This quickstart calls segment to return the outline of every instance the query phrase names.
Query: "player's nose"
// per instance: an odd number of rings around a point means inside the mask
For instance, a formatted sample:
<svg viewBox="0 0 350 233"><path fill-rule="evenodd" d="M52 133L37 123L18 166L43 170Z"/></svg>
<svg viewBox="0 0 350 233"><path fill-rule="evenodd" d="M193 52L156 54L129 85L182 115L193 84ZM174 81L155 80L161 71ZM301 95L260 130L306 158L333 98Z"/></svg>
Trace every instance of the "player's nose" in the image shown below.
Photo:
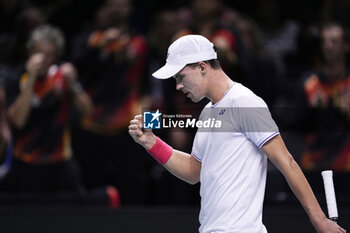
<svg viewBox="0 0 350 233"><path fill-rule="evenodd" d="M177 91L178 90L182 90L184 87L182 83L177 83L176 86Z"/></svg>

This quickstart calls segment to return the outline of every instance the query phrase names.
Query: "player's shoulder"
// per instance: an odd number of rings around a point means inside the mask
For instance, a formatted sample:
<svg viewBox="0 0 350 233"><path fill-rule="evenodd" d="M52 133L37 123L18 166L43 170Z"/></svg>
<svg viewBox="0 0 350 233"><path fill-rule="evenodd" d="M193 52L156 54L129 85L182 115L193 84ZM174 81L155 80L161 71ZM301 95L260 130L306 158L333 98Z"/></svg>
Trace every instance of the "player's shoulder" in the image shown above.
<svg viewBox="0 0 350 233"><path fill-rule="evenodd" d="M228 94L228 97L232 106L235 107L265 107L266 103L258 96L252 91L250 89L239 83L234 83L234 85L231 89Z"/></svg>

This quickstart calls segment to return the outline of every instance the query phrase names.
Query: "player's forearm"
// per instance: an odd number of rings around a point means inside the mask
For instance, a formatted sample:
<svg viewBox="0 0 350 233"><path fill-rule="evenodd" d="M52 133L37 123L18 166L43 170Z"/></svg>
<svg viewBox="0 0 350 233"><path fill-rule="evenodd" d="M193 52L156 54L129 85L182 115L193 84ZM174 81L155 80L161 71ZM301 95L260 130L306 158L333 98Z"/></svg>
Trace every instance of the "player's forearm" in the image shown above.
<svg viewBox="0 0 350 233"><path fill-rule="evenodd" d="M314 225L326 219L325 215L320 207L318 202L307 180L304 175L299 166L291 156L289 163L282 165L281 170L285 177L290 187L295 195L299 200L309 216L311 221Z"/></svg>
<svg viewBox="0 0 350 233"><path fill-rule="evenodd" d="M184 152L177 150L175 150L153 134L152 134L143 142L144 146L148 152L150 154L171 173L178 178L186 182L191 184L195 184L199 182L201 164L190 155Z"/></svg>
<svg viewBox="0 0 350 233"><path fill-rule="evenodd" d="M170 172L175 176L184 181L190 184L195 184L199 182L200 178L200 171L201 167L199 162L194 159L191 155L181 151L175 150L174 150L172 155L168 161L164 165L168 170Z"/></svg>
<svg viewBox="0 0 350 233"><path fill-rule="evenodd" d="M262 148L264 152L278 169L282 172L292 190L303 206L313 224L322 221L326 218L317 201L309 184L299 166L296 162L292 156L288 151L280 135L277 135L263 146Z"/></svg>
<svg viewBox="0 0 350 233"><path fill-rule="evenodd" d="M161 164L165 166L172 174L181 179L191 184L197 183L200 179L201 163L188 154L174 149L159 138L154 135L150 129L146 129L142 130L142 115L136 115L133 120L130 121L129 129L129 133L132 138L138 143L144 147L151 156Z"/></svg>

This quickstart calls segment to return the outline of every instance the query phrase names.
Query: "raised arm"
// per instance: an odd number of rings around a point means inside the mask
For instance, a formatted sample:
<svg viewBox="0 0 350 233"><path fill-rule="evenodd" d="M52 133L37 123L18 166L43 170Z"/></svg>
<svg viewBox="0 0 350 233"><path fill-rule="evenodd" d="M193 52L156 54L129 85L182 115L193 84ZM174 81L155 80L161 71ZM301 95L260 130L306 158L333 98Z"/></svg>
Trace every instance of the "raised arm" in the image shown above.
<svg viewBox="0 0 350 233"><path fill-rule="evenodd" d="M17 128L23 128L30 114L31 110L31 103L33 92L34 85L37 78L40 72L43 68L44 58L45 60L44 54L38 53L31 56L26 64L26 68L28 75L28 79L26 83L21 86L20 93L12 105L9 106L8 111L8 117L10 122Z"/></svg>
<svg viewBox="0 0 350 233"><path fill-rule="evenodd" d="M167 159L163 165L167 168L167 170L180 179L187 182L191 184L195 184L200 181L200 177L201 163L195 159L192 155L181 151L176 150L172 150L164 153L169 153L170 157ZM141 145L148 151L154 147L156 143L164 143L162 142L157 142L157 138L151 130L142 130L142 115L137 115L134 119L130 121L129 130L129 134L135 141ZM158 155L152 155L155 157Z"/></svg>
<svg viewBox="0 0 350 233"><path fill-rule="evenodd" d="M88 95L83 89L79 82L78 81L78 75L76 70L72 63L65 63L60 66L60 68L62 71L63 75L67 81L69 90L71 92L74 106L78 109L79 113L83 116L85 116L91 113L93 106L93 105L92 101Z"/></svg>
<svg viewBox="0 0 350 233"><path fill-rule="evenodd" d="M299 166L294 159L287 149L285 145L281 136L277 135L265 144L262 148L264 152L275 166L280 170L286 179L290 187L303 206L309 217L311 222L315 228L318 233L345 233L346 231L335 223L328 219L325 215L320 207L318 202L308 182Z"/></svg>

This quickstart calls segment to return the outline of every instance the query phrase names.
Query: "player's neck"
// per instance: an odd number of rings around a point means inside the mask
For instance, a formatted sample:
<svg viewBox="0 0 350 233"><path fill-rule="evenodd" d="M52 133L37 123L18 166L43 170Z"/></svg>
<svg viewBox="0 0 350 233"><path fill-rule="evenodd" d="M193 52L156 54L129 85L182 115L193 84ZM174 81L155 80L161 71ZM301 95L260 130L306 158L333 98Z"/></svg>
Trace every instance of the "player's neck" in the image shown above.
<svg viewBox="0 0 350 233"><path fill-rule="evenodd" d="M208 98L212 103L213 105L220 101L224 96L233 84L233 82L222 70L214 72L211 82L208 93Z"/></svg>

